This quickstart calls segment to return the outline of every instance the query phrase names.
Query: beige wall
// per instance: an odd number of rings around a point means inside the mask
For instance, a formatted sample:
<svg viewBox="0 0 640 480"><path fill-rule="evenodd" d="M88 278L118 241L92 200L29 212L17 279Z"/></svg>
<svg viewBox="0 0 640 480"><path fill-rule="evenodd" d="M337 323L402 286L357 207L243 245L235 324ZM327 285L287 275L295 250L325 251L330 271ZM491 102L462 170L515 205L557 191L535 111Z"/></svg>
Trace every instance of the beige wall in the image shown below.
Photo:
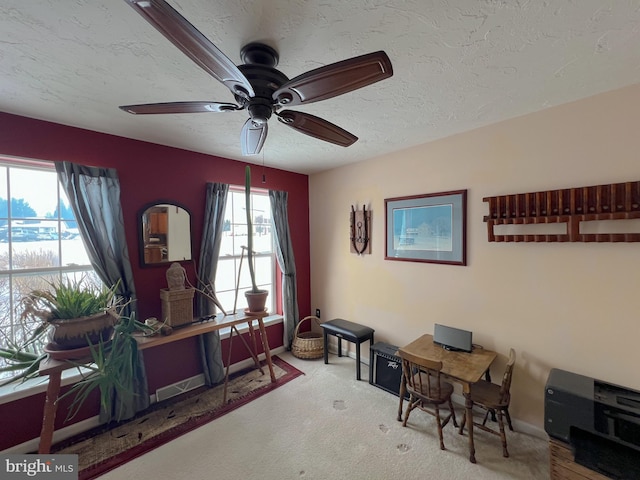
<svg viewBox="0 0 640 480"><path fill-rule="evenodd" d="M442 323L474 331L474 342L501 353L494 369L494 379L500 375L510 346L518 353L512 389L512 416L542 430L544 387L549 370L556 367L640 390L640 292L640 243L489 243L483 217L489 210L482 197L640 180L640 84L461 134L356 165L347 166L310 176L311 273L312 309L321 308L323 319L341 317L375 328L377 340L402 346L424 333L432 333L434 323ZM467 244L467 267L384 260L384 198L460 189L468 189ZM351 204L361 208L363 203L373 211L373 254L362 257L349 253L349 215Z"/></svg>

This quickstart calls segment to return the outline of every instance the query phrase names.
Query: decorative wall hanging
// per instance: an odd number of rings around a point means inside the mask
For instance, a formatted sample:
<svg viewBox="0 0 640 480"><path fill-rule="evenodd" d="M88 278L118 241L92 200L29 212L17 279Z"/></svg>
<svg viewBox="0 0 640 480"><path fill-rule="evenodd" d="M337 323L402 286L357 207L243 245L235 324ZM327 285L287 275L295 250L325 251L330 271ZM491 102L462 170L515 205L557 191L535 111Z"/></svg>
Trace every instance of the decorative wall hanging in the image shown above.
<svg viewBox="0 0 640 480"><path fill-rule="evenodd" d="M365 206L362 207L362 211L358 210L357 211L353 205L351 206L350 221L350 252L360 255L367 254L371 254L371 211L367 211Z"/></svg>
<svg viewBox="0 0 640 480"><path fill-rule="evenodd" d="M439 263L457 265L466 265L466 206L467 190L454 191L385 199L385 229L386 233L385 260L391 260Z"/></svg>
<svg viewBox="0 0 640 480"><path fill-rule="evenodd" d="M488 197L482 200L489 203L489 215L484 217L488 230L488 242L640 242L640 233L581 233L579 225L583 222L610 220L640 219L640 181L629 182L528 193ZM494 225L521 224L549 224L551 223L566 224L566 233L556 234L518 234L496 235L494 231Z"/></svg>

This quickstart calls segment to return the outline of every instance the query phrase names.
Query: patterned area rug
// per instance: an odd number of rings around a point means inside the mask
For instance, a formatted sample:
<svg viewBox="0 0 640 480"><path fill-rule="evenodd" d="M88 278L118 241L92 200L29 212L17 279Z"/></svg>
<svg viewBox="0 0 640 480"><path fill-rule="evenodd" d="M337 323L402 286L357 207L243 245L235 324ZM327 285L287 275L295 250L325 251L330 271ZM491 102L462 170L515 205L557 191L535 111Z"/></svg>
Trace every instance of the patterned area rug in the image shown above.
<svg viewBox="0 0 640 480"><path fill-rule="evenodd" d="M203 387L169 400L155 404L131 420L108 428L103 426L64 441L52 447L52 453L65 454L78 454L79 480L86 480L94 478L138 456L223 415L265 394L304 373L278 357L272 357L276 382L271 383L268 368L263 364L264 375L254 368L239 372L230 378L227 391L228 402L222 405L223 384L210 388Z"/></svg>

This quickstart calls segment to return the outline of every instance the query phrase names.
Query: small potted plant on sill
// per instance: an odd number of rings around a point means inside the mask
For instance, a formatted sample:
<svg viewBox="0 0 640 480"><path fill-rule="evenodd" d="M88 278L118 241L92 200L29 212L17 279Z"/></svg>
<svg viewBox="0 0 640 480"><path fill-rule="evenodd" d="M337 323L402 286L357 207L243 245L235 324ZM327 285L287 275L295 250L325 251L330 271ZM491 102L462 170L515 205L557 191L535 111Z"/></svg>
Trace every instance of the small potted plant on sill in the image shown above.
<svg viewBox="0 0 640 480"><path fill-rule="evenodd" d="M256 282L255 269L253 258L254 251L253 248L253 229L251 215L251 197L250 193L251 183L251 170L248 164L245 168L245 201L246 219L248 235L247 240L247 258L252 285L252 289L245 292L248 306L247 313L261 313L265 311L266 300L268 295L268 291L263 289L259 289Z"/></svg>

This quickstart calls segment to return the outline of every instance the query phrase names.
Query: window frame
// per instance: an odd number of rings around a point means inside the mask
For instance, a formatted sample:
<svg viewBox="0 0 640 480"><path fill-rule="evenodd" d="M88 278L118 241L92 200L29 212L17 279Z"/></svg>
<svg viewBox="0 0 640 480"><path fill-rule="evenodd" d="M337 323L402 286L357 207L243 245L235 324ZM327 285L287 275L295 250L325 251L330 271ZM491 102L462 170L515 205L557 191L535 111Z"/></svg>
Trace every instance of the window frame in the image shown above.
<svg viewBox="0 0 640 480"><path fill-rule="evenodd" d="M267 189L251 188L251 203L254 234L257 227L268 225L270 240L270 251L254 253L255 261L268 259L271 267L269 282L257 282L260 288L266 288L270 292L266 307L268 312L276 315L278 306L277 299L278 286L277 281L279 268L276 256L276 248L272 221L269 195ZM250 288L249 268L246 264L246 252L236 253L235 236L227 234L224 228L222 234L233 238L232 255L225 254L221 249L218 259L218 265L214 282L217 295L222 296L231 292L235 295L236 287L238 291L236 302L236 311L241 311L246 307L243 292ZM235 197L244 207L245 197L244 186L230 185L227 198L224 222L230 221L230 228L246 229L246 215L242 213L242 222L233 216L234 208L233 202ZM258 225L255 221L256 215L254 207L254 196L263 197L269 205L268 220ZM233 261L233 288L223 288L219 276L224 271L219 266L224 262ZM228 314L234 306L221 302ZM238 285L238 271L240 267L240 279L245 281ZM232 215L231 219L227 219L227 214L230 210ZM255 236L254 238L254 251L255 249ZM245 279L249 279L248 284Z"/></svg>
<svg viewBox="0 0 640 480"><path fill-rule="evenodd" d="M70 209L69 201L64 192L57 176L55 165L51 162L0 155L0 169L4 170L0 180L5 182L6 192L2 188L2 196L6 193L7 207L6 216L0 211L0 220L7 221L7 268L0 267L0 281L6 281L8 285L6 305L0 305L0 324L3 334L0 338L0 346L9 346L9 340L19 344L24 336L29 334L20 318L20 293L16 289L15 279L40 277L41 281L48 278L59 279L71 275L86 276L90 277L92 282L101 283L87 255L86 264L71 263L63 264L64 256L62 242L63 223L69 220L62 212L63 203ZM57 206L57 214L55 218L50 218L40 215L34 217L12 216L12 170L48 172L55 174L56 182L56 190L55 195ZM16 226L13 221L37 220L41 223L46 221L56 225L59 238L47 240L55 240L57 244L51 251L58 256L57 266L23 266L15 269L14 248L15 241L10 233ZM6 380L12 376L9 372L0 373L0 382ZM39 345L37 350L42 351L43 345ZM0 365L4 365L4 361L0 358Z"/></svg>

